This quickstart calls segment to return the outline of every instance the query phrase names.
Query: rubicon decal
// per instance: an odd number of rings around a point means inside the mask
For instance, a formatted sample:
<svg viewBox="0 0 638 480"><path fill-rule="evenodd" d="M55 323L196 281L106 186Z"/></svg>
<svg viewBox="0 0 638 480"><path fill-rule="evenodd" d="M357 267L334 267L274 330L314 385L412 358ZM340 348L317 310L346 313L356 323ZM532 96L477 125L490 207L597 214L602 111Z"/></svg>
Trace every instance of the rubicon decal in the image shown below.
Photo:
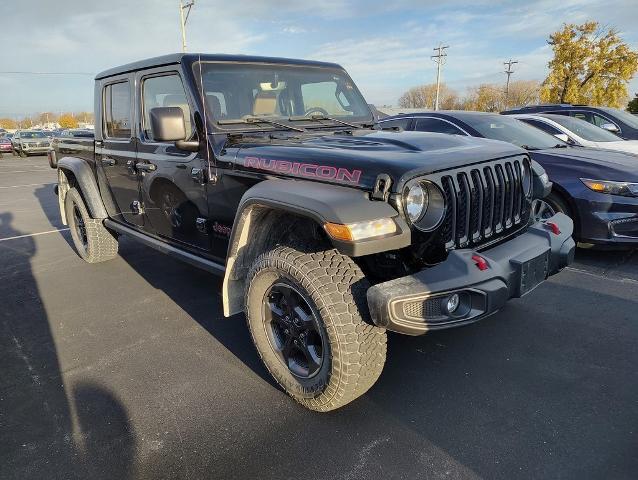
<svg viewBox="0 0 638 480"><path fill-rule="evenodd" d="M244 166L250 168L265 170L277 173L297 175L302 177L311 178L316 178L330 180L335 180L355 185L359 185L362 170L350 170L345 168L307 163L293 162L281 160L275 160L249 156L244 158Z"/></svg>

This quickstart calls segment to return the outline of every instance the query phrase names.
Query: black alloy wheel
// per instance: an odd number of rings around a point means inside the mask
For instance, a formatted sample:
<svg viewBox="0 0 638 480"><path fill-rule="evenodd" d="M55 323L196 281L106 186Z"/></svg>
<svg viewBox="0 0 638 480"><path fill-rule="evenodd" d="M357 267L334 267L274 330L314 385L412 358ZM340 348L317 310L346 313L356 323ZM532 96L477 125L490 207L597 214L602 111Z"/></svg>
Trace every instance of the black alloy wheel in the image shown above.
<svg viewBox="0 0 638 480"><path fill-rule="evenodd" d="M324 341L320 332L315 313L301 293L288 283L275 283L267 290L263 300L263 316L264 326L269 342L281 361L293 375L302 378L311 378L317 374L321 368L325 350Z"/></svg>

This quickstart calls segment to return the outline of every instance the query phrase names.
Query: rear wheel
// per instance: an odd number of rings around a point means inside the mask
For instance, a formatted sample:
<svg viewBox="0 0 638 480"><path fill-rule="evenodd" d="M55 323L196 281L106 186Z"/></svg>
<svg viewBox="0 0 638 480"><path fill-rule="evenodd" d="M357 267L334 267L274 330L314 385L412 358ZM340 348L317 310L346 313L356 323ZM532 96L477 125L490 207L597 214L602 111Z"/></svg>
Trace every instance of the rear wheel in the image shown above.
<svg viewBox="0 0 638 480"><path fill-rule="evenodd" d="M89 263L97 263L109 260L117 256L118 244L116 237L110 231L105 228L100 220L91 218L78 189L72 188L66 193L65 203L66 219L69 226L73 242L77 252L80 257Z"/></svg>
<svg viewBox="0 0 638 480"><path fill-rule="evenodd" d="M382 371L386 355L386 331L367 322L366 294L369 284L358 266L349 258L333 250L310 253L304 253L289 247L281 246L261 255L254 263L248 275L245 302L248 325L258 352L269 371L286 392L305 407L317 411L329 411L349 403L364 393L375 383Z"/></svg>

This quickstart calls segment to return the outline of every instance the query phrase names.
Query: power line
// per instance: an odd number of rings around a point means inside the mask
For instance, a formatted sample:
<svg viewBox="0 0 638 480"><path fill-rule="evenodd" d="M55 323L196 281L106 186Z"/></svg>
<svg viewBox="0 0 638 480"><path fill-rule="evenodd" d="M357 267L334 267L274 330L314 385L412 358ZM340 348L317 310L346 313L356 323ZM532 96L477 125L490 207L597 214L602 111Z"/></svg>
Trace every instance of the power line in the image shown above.
<svg viewBox="0 0 638 480"><path fill-rule="evenodd" d="M510 77L514 72L513 68L512 67L513 65L519 63L518 61L514 61L511 59L508 61L503 63L506 67L505 73L507 74L506 86L505 95L505 106L507 109L509 92Z"/></svg>
<svg viewBox="0 0 638 480"><path fill-rule="evenodd" d="M432 49L438 53L430 57L437 63L437 71L436 90L434 110L439 110L439 98L440 84L441 68L445 61L446 56L447 58L447 53L444 51L450 47L448 46L443 46L442 43L439 43L439 47Z"/></svg>

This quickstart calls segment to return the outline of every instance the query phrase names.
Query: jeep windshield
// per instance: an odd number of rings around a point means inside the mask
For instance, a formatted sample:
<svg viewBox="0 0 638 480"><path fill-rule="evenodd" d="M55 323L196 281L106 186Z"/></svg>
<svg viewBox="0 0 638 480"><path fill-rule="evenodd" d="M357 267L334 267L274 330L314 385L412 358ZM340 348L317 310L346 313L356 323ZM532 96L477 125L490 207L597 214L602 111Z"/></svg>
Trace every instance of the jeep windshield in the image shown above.
<svg viewBox="0 0 638 480"><path fill-rule="evenodd" d="M203 85L198 85L203 91L209 116L216 128L224 130L275 130L293 122L299 127L308 128L344 127L344 123L373 123L372 114L366 102L346 72L340 69L320 66L302 65L203 62L201 64L201 77ZM199 84L200 70L200 61L193 65L194 74ZM298 117L308 117L307 124ZM258 118L265 119L262 124Z"/></svg>

